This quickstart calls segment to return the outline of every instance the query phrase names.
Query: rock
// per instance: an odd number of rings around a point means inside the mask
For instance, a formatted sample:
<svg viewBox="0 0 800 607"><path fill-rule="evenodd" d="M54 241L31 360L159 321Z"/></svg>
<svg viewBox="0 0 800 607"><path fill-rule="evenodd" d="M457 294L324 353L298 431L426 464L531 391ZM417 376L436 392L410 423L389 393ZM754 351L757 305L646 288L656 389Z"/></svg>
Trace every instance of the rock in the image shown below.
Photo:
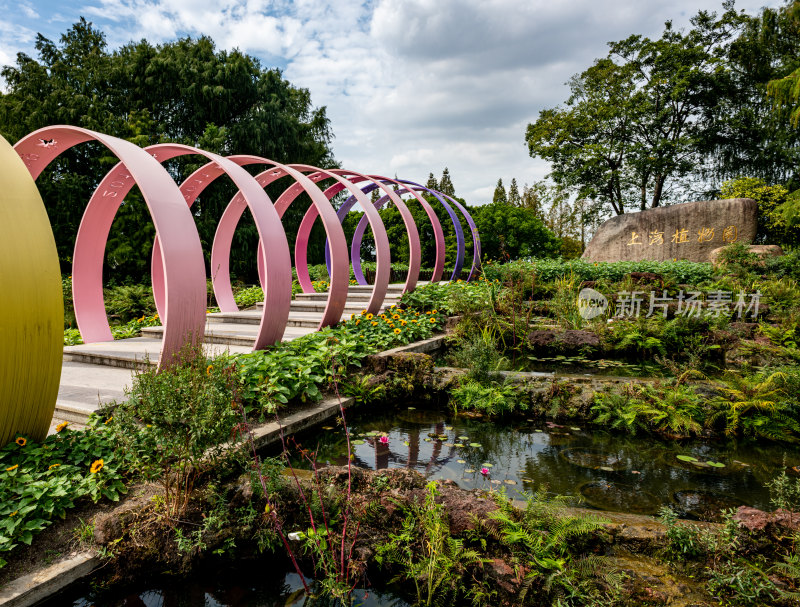
<svg viewBox="0 0 800 607"><path fill-rule="evenodd" d="M774 530L777 535L795 531L800 529L800 513L779 509L771 513L747 506L740 506L733 518L740 526L752 531Z"/></svg>
<svg viewBox="0 0 800 607"><path fill-rule="evenodd" d="M655 260L662 261L681 259L699 262L708 262L713 250L732 242L751 244L756 234L757 203L752 199L740 198L686 203L615 216L602 224L581 257L589 261Z"/></svg>
<svg viewBox="0 0 800 607"><path fill-rule="evenodd" d="M576 353L599 348L600 340L597 334L591 331L581 330L567 330L558 332L550 330L534 330L529 332L527 338L531 348L540 353Z"/></svg>
<svg viewBox="0 0 800 607"><path fill-rule="evenodd" d="M777 245L748 245L748 252L758 255L762 261L769 257L775 257L782 256L785 254L781 247ZM710 252L708 261L716 265L719 256L725 247L719 247L714 249Z"/></svg>
<svg viewBox="0 0 800 607"><path fill-rule="evenodd" d="M663 276L659 274L648 272L633 272L628 275L634 284L641 285L657 285L663 290Z"/></svg>

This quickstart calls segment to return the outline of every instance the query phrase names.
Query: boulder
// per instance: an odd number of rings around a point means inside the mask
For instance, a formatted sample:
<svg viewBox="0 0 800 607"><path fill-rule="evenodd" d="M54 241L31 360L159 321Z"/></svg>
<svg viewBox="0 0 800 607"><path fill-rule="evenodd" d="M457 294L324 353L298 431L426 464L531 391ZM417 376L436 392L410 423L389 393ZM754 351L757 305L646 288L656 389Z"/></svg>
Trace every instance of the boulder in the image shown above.
<svg viewBox="0 0 800 607"><path fill-rule="evenodd" d="M582 256L585 260L597 262L650 260L665 261L677 259L704 262L709 261L713 250L734 242L751 244L756 234L757 203L753 200L745 198L691 202L619 215L608 220L600 226Z"/></svg>

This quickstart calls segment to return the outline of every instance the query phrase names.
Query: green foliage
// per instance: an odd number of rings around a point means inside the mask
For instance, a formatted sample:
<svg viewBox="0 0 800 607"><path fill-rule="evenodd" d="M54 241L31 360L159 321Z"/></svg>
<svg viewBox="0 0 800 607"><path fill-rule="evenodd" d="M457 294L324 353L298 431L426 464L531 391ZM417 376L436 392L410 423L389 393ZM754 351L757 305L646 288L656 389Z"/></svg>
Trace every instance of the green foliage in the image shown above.
<svg viewBox="0 0 800 607"><path fill-rule="evenodd" d="M321 399L321 392L332 380L334 376L351 367L360 367L362 358L370 354L429 337L443 326L441 314L431 312L424 314L413 309L392 308L388 313L377 316L362 313L332 328L327 328L291 341L280 343L266 350L237 356L235 360L242 386L242 395L246 403L258 403L261 411L272 414L278 407L297 401L303 402Z"/></svg>
<svg viewBox="0 0 800 607"><path fill-rule="evenodd" d="M136 318L155 315L156 311L151 288L147 285L130 285L114 287L105 291L105 300L107 312L110 318L126 323Z"/></svg>
<svg viewBox="0 0 800 607"><path fill-rule="evenodd" d="M453 604L460 596L469 599L475 592L475 588L466 587L464 578L472 567L484 561L475 550L465 548L462 540L451 536L444 506L435 501L439 494L436 483L432 481L427 484L425 498L423 504L410 504L400 532L396 534L390 534L388 543L378 546L375 559L380 565L397 565L401 568L394 581L413 581L416 589L416 604L425 606Z"/></svg>
<svg viewBox="0 0 800 607"><path fill-rule="evenodd" d="M122 325L111 326L111 332L114 339L125 339L139 336L143 327L157 326L162 324L157 313L152 316L143 316L139 318L135 318ZM84 343L78 329L64 329L64 346L75 345Z"/></svg>
<svg viewBox="0 0 800 607"><path fill-rule="evenodd" d="M506 261L529 257L535 255L544 257L557 255L560 248L560 241L544 224L534 211L527 208L515 207L505 203L493 203L472 209L472 214L480 234L483 259Z"/></svg>
<svg viewBox="0 0 800 607"><path fill-rule="evenodd" d="M137 373L133 381L128 400L117 405L115 418L119 444L130 456L139 470L147 476L156 476L163 487L168 516L176 517L185 512L191 498L194 485L199 476L209 471L217 471L232 454L236 441L233 430L239 420L238 403L238 378L234 366L223 359L212 361L206 359L199 347L186 346L174 365L158 371L153 368Z"/></svg>
<svg viewBox="0 0 800 607"><path fill-rule="evenodd" d="M453 365L467 370L467 378L479 382L486 382L498 371L502 369L507 361L497 348L497 341L492 330L484 326L479 333L474 333L460 340L459 347L452 352L449 357Z"/></svg>
<svg viewBox="0 0 800 607"><path fill-rule="evenodd" d="M474 380L465 378L449 391L449 402L455 413L462 411L478 411L492 416L523 412L529 408L529 400L526 393L511 381L482 383Z"/></svg>
<svg viewBox="0 0 800 607"><path fill-rule="evenodd" d="M11 551L19 542L30 545L34 535L51 525L56 517L64 518L67 510L73 507L81 500L87 498L95 502L103 498L115 501L127 491L124 473L127 464L124 453L117 450L116 438L107 421L95 415L90 418L87 429L83 431L71 431L65 422L55 434L48 436L41 444L20 436L0 450L0 553ZM0 568L5 562L0 556Z"/></svg>
<svg viewBox="0 0 800 607"><path fill-rule="evenodd" d="M782 185L768 185L761 179L750 177L742 177L722 183L721 198L752 198L758 203L758 221L757 242L793 246L800 244L800 225L791 226L783 212L789 196L789 191Z"/></svg>
<svg viewBox="0 0 800 607"><path fill-rule="evenodd" d="M516 561L528 569L517 604L523 604L532 583L539 580L544 591L556 597L571 589L584 575L586 571L599 568L603 564L596 558L590 563L575 557L573 551L575 544L602 528L604 521L598 517L569 515L564 508L565 498L559 497L548 498L545 490L541 489L527 497L525 509L521 511L515 510L503 492L494 496L497 509L489 513L488 517L499 524L493 534L511 550Z"/></svg>
<svg viewBox="0 0 800 607"><path fill-rule="evenodd" d="M292 86L278 69L264 69L256 58L237 51L217 50L210 37L184 38L155 46L145 40L129 43L110 53L103 33L81 18L55 42L40 35L35 40L36 58L19 54L15 65L2 68L5 94L0 95L0 133L13 143L31 131L52 124L76 125L132 141L140 147L166 141L196 146L220 154L252 154L276 160L323 166L333 165L330 124L324 108L314 108L308 90ZM72 260L72 247L86 201L116 158L96 144L87 144L63 154L47 168L37 183L52 223L62 268L66 271ZM114 221L107 250L106 269L119 280L128 277L139 280L149 271L149 254L156 234L140 192L136 189L127 196ZM219 217L236 188L220 179L192 207L200 238L209 253ZM239 227L232 254L232 273L254 279L257 237L254 222L247 220ZM308 201L291 205L283 219L291 246ZM179 183L206 160L195 158L170 161L169 170ZM324 240L316 237L310 245L310 259L322 260ZM286 186L276 185L269 195L279 194Z"/></svg>

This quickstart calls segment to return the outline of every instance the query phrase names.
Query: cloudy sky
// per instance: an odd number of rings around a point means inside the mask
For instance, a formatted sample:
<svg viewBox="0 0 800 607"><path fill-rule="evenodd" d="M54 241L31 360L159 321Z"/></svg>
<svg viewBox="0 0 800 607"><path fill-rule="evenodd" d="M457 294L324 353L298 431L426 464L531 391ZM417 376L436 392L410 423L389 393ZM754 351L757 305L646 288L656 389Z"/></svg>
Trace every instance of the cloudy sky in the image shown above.
<svg viewBox="0 0 800 607"><path fill-rule="evenodd" d="M333 151L344 166L364 172L387 174L424 182L431 171L438 177L447 165L457 193L473 205L490 201L498 177L507 185L514 176L520 185L544 178L548 171L547 163L529 158L524 141L525 126L543 109L562 103L567 96L566 80L606 53L606 43L636 33L658 37L667 19L682 28L699 9L721 11L721 0L363 0L69 0L0 0L0 65L12 63L18 51L30 53L37 31L54 40L82 15L104 31L111 48L143 37L154 43L186 36L210 35L220 49L238 48L261 59L264 66L278 66L292 83L309 89L315 105L326 105L335 136ZM777 0L739 0L736 7L754 15L761 6L781 6Z"/></svg>

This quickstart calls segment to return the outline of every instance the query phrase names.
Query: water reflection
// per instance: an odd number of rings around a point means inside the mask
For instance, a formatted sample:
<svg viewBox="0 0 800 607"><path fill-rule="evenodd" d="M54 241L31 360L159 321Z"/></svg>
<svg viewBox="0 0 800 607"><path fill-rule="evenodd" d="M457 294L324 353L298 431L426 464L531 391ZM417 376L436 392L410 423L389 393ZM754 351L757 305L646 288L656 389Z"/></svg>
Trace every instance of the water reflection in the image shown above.
<svg viewBox="0 0 800 607"><path fill-rule="evenodd" d="M688 516L715 510L714 504L741 504L769 508L769 495L763 484L781 471L785 454L787 468L800 467L800 451L796 447L702 441L685 443L591 432L582 427L530 422L502 424L464 418L455 418L438 411L410 409L376 411L365 408L348 412L355 465L371 469L404 468L415 469L431 479L451 479L464 489L506 486L512 493L534 490L543 485L556 494L581 496L595 507L613 509L653 513L662 505L670 505ZM320 435L316 433L300 435L297 440L307 448L316 449L318 464L346 464L346 443L342 429ZM483 466L489 469L488 478L480 473Z"/></svg>

